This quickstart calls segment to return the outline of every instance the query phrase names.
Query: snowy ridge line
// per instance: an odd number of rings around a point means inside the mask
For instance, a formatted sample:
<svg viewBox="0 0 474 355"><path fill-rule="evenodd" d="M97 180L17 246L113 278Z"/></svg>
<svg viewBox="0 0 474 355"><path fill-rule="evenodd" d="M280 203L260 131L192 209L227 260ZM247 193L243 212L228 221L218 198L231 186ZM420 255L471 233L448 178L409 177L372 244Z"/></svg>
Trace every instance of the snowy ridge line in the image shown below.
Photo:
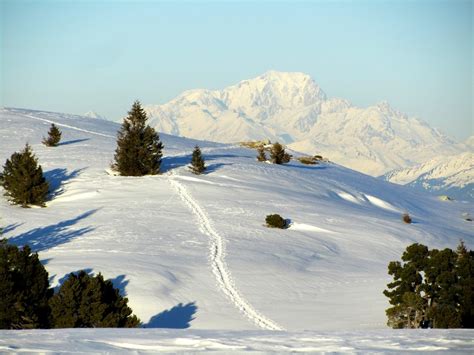
<svg viewBox="0 0 474 355"><path fill-rule="evenodd" d="M47 119L31 115L26 114L22 114L22 116L28 117L34 119L54 124L58 126L64 127L75 130L95 135L111 138L115 138L117 137L111 135L95 132L76 127L61 123L56 122L52 120ZM13 113L17 113L18 112L12 111Z"/></svg>
<svg viewBox="0 0 474 355"><path fill-rule="evenodd" d="M200 230L210 237L210 259L212 270L217 281L218 285L221 290L240 311L250 320L262 329L280 331L285 329L265 317L252 307L238 291L234 285L230 272L225 261L225 244L223 239L212 226L210 221L203 209L199 205L195 199L190 195L185 186L173 178L174 173L170 171L170 183L178 193L180 197L189 207L198 219Z"/></svg>

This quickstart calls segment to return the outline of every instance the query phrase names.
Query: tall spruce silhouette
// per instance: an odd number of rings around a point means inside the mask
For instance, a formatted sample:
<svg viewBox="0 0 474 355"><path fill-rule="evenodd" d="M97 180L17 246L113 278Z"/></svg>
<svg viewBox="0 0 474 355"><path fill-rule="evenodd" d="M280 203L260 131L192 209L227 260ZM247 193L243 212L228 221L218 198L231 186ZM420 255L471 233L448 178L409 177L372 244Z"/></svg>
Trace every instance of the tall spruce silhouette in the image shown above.
<svg viewBox="0 0 474 355"><path fill-rule="evenodd" d="M61 139L62 132L59 130L57 126L53 123L50 128L48 132L48 137L43 139L42 143L47 146L52 147L53 147L57 146Z"/></svg>
<svg viewBox="0 0 474 355"><path fill-rule="evenodd" d="M115 161L112 167L123 176L138 176L159 174L162 155L163 146L156 131L151 127L147 125L147 116L139 101L135 101L123 122L120 130L118 134L117 145L114 157Z"/></svg>
<svg viewBox="0 0 474 355"><path fill-rule="evenodd" d="M198 175L202 173L206 170L205 164L200 148L196 145L192 154L191 166L190 168L193 173Z"/></svg>

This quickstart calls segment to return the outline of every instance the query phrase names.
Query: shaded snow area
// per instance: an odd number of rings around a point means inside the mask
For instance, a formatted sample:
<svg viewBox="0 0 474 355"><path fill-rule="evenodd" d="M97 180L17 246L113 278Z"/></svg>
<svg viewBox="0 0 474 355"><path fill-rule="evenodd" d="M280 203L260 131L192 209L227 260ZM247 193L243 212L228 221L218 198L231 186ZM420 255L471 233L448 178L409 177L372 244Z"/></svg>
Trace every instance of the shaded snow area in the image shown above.
<svg viewBox="0 0 474 355"><path fill-rule="evenodd" d="M316 352L333 353L379 353L383 352L400 353L420 353L447 352L451 354L474 352L473 332L466 330L415 330L348 332L281 332L259 331L184 330L146 329L148 330L74 329L76 330L34 331L2 331L0 341L0 351L56 353L62 352L73 353L155 353L159 352L178 353L193 353L211 350L213 354L258 353L312 353Z"/></svg>
<svg viewBox="0 0 474 355"><path fill-rule="evenodd" d="M68 273L83 269L95 274L100 272L129 298L129 304L146 328L163 329L10 331L0 331L0 351L144 352L217 350L223 353L232 350L273 352L292 351L392 351L473 350L474 332L467 330L427 331L393 331L386 328L385 310L389 305L382 293L390 279L387 273L388 261L399 259L406 246L417 241L433 248L456 247L462 237L470 249L474 248L473 223L463 220L463 214L474 215L472 202L446 201L329 163L310 166L295 161L281 166L256 162L256 151L232 145L193 140L160 134L165 146L161 175L136 178L115 176L110 173L118 124L86 117L29 110L3 109L0 113L0 160L1 164L29 141L53 190L47 207L23 209L0 198L0 222L6 238L18 245L29 244L39 255L49 274L53 286L61 285ZM201 147L208 169L206 175L192 175L187 167L195 143ZM52 121L64 132L59 147L47 148L40 143ZM265 215L277 213L290 221L289 228L282 230L265 228ZM400 215L408 211L414 222L409 225L402 223Z"/></svg>

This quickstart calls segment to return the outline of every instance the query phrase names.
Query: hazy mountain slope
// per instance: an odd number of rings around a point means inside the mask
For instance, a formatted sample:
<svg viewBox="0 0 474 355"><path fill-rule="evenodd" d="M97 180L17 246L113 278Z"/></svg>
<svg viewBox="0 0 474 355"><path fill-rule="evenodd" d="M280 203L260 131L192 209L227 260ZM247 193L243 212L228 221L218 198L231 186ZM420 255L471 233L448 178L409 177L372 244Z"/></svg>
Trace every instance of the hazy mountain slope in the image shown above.
<svg viewBox="0 0 474 355"><path fill-rule="evenodd" d="M131 307L148 327L170 326L170 317L180 327L240 330L283 329L289 332L300 330L360 330L385 328L387 302L382 292L389 279L386 270L388 261L398 259L408 243L419 242L434 247L455 247L461 237L473 249L472 223L463 220L462 212L472 213L473 204L447 202L331 164L308 166L295 162L282 166L258 163L255 158L255 151L234 146L186 139L162 135L165 146L162 175L139 178L112 176L107 171L113 157L117 123L63 114L22 110L1 110L0 115L0 158L2 162L29 141L53 186L55 197L43 208L21 209L0 198L1 223L9 240L20 245L27 243L39 252L55 286L70 272L85 268L111 279L129 298ZM201 145L209 169L207 175L193 176L187 167L192 149L197 142ZM39 144L51 122L55 122L63 131L63 144L53 149ZM292 226L284 231L263 227L265 215L277 212L292 221ZM411 214L415 223L407 226L401 222L401 214L406 211Z"/></svg>
<svg viewBox="0 0 474 355"><path fill-rule="evenodd" d="M431 160L428 162L411 168L396 170L383 176L384 179L391 182L407 185L417 188L430 191L439 194L447 194L448 196L460 199L469 199L474 200L474 153L470 152L466 152L458 155L445 157L444 156Z"/></svg>
<svg viewBox="0 0 474 355"><path fill-rule="evenodd" d="M174 100L162 105L148 105L146 109L152 118L151 122L159 131L183 136L225 142L233 142L267 138L273 141L277 140L290 145L293 149L311 154L322 154L334 161L348 167L377 176L397 168L403 168L426 161L438 155L454 154L463 151L464 145L457 146L448 138L418 119L410 118L392 108L385 102L365 108L353 107L346 99L328 98L312 78L305 74L270 71L254 79L246 80L222 90L193 90L184 92Z"/></svg>

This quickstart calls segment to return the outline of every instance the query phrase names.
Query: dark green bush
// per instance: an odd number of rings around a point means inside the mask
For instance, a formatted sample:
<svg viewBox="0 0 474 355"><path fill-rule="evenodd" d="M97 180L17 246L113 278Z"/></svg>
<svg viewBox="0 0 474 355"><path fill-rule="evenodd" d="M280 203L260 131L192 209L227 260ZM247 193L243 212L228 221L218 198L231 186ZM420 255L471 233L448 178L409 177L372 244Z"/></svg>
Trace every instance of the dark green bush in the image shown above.
<svg viewBox="0 0 474 355"><path fill-rule="evenodd" d="M104 327L136 327L140 324L140 320L136 316L132 314L132 310L127 305L128 299L121 296L118 289L114 288L111 280L105 280L100 273L96 276L90 276L84 271L80 271L77 275L71 273L58 292L51 298L50 303L54 328L78 328L91 327L95 328Z"/></svg>
<svg viewBox="0 0 474 355"><path fill-rule="evenodd" d="M267 215L265 220L268 227L273 228L278 228L282 229L286 228L286 221L280 215L276 214L270 214L272 215Z"/></svg>

